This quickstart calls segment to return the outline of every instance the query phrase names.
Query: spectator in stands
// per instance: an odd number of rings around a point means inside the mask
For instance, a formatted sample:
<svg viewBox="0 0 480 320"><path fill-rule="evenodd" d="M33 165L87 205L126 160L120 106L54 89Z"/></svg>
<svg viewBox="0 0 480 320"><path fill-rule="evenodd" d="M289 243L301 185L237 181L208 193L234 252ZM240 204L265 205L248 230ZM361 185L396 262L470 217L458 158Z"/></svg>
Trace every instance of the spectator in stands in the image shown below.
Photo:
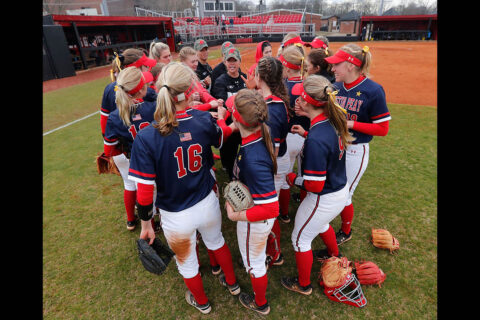
<svg viewBox="0 0 480 320"><path fill-rule="evenodd" d="M149 58L154 59L158 62L160 62L166 64L170 63L172 60L171 52L170 51L170 47L166 44L162 42L158 42L154 41L150 44L149 53Z"/></svg>
<svg viewBox="0 0 480 320"><path fill-rule="evenodd" d="M362 29L361 36L362 41L365 41L366 39L366 32L367 30L365 25Z"/></svg>
<svg viewBox="0 0 480 320"><path fill-rule="evenodd" d="M207 60L208 60L209 50L208 43L202 39L198 39L194 44L194 48L197 53L198 61L198 65L196 71L197 76L204 87L209 91L210 91L212 68L209 64Z"/></svg>
<svg viewBox="0 0 480 320"><path fill-rule="evenodd" d="M222 19L222 29L221 27L222 34L226 34L226 25L225 20Z"/></svg>
<svg viewBox="0 0 480 320"><path fill-rule="evenodd" d="M233 47L231 47L225 51L224 60L227 72L218 77L212 89L212 95L216 98L225 101L230 97L236 94L240 90L246 88L246 85L241 76L246 77L246 75L240 71L241 58L239 50ZM237 131L232 133L228 140L224 143L220 149L220 154L222 166L226 170L230 180L233 178L233 168L238 148L241 142L240 133ZM229 117L226 122L228 126L232 121Z"/></svg>

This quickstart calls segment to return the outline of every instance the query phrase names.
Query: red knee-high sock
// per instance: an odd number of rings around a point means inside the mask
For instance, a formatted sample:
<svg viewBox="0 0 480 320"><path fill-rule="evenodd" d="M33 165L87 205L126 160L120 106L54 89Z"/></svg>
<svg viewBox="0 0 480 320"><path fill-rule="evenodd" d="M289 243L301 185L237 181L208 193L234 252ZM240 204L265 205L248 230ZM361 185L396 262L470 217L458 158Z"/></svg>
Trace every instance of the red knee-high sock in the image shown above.
<svg viewBox="0 0 480 320"><path fill-rule="evenodd" d="M300 201L304 201L303 200L306 196L307 195L307 191L302 189L300 189Z"/></svg>
<svg viewBox="0 0 480 320"><path fill-rule="evenodd" d="M308 250L310 251L302 252L295 252L295 256L297 269L298 273L298 279L299 283L301 286L305 286L310 285L311 281L310 280L311 270L313 262L313 257L312 250Z"/></svg>
<svg viewBox="0 0 480 320"><path fill-rule="evenodd" d="M219 264L216 259L214 252L214 251L207 249L207 251L209 258L210 264L212 267L216 266L220 265Z"/></svg>
<svg viewBox="0 0 480 320"><path fill-rule="evenodd" d="M124 202L127 215L127 220L130 221L134 221L135 219L135 213L136 195L136 191L134 191L124 190Z"/></svg>
<svg viewBox="0 0 480 320"><path fill-rule="evenodd" d="M226 243L222 246L223 247L211 252L214 254L214 258L217 260L220 265L225 275L226 282L230 285L232 285L236 283L236 279L234 271L231 253Z"/></svg>
<svg viewBox="0 0 480 320"><path fill-rule="evenodd" d="M287 215L289 210L289 205L291 193L290 195L290 189L280 189L279 202L280 210L280 214L283 215Z"/></svg>
<svg viewBox="0 0 480 320"><path fill-rule="evenodd" d="M258 306L262 306L267 303L266 295L267 283L268 285L267 273L263 276L258 278L250 277L251 279L252 286L255 296L255 301Z"/></svg>
<svg viewBox="0 0 480 320"><path fill-rule="evenodd" d="M199 273L194 277L192 278L183 278L185 283L187 287L193 295L197 303L202 304L202 305L207 303L208 299L205 293L202 279Z"/></svg>
<svg viewBox="0 0 480 320"><path fill-rule="evenodd" d="M327 248L328 252L329 255L334 256L338 256L339 251L338 250L338 246L336 240L336 236L332 226L330 225L328 230L324 233L320 233L320 236L325 244Z"/></svg>
<svg viewBox="0 0 480 320"><path fill-rule="evenodd" d="M272 263L278 258L281 252L280 241L280 239L281 233L279 220L275 219L271 232L268 237L267 239L266 254L272 257L273 258Z"/></svg>
<svg viewBox="0 0 480 320"><path fill-rule="evenodd" d="M342 229L344 233L349 234L351 231L351 224L353 220L354 212L353 203L349 205L344 207L343 211L341 213L342 226L341 229Z"/></svg>

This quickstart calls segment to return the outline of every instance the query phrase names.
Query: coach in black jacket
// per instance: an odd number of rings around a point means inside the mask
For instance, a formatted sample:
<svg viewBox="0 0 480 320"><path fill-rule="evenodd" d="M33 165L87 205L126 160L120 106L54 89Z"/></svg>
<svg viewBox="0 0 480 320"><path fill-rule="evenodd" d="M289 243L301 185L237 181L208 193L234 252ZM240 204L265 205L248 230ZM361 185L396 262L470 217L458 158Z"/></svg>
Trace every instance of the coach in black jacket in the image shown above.
<svg viewBox="0 0 480 320"><path fill-rule="evenodd" d="M208 45L206 41L202 39L197 39L194 44L194 49L197 53L198 61L198 65L196 71L197 76L204 87L210 92L211 86L211 81L212 67L208 63Z"/></svg>
<svg viewBox="0 0 480 320"><path fill-rule="evenodd" d="M240 70L241 57L237 48L231 48L226 51L224 61L226 69L226 72L217 78L211 92L211 95L216 98L225 101L231 96L235 94L240 90L246 88L246 85L241 76L247 78L246 74L242 73ZM236 130L229 138L220 149L220 153L222 165L226 170L231 181L233 177L233 166L241 140L240 133ZM229 117L226 122L227 126L233 121Z"/></svg>

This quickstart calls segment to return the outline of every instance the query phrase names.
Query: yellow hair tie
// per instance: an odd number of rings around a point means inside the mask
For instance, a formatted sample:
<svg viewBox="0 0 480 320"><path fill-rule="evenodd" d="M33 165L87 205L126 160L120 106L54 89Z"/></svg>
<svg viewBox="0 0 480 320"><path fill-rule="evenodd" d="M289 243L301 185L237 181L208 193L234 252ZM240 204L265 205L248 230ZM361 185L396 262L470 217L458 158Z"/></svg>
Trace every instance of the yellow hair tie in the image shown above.
<svg viewBox="0 0 480 320"><path fill-rule="evenodd" d="M118 55L117 52L114 52L115 58L114 57L114 62L115 62L120 72L121 70L121 63ZM114 72L113 67L110 71L110 77L112 82L115 82Z"/></svg>
<svg viewBox="0 0 480 320"><path fill-rule="evenodd" d="M115 82L114 76L114 72L113 69L110 69L110 74L111 82Z"/></svg>
<svg viewBox="0 0 480 320"><path fill-rule="evenodd" d="M325 48L325 53L328 57L329 52L328 54L328 48L329 47Z"/></svg>
<svg viewBox="0 0 480 320"><path fill-rule="evenodd" d="M303 69L304 60L304 56L302 56L301 61L301 78L303 81L303 75L304 67Z"/></svg>
<svg viewBox="0 0 480 320"><path fill-rule="evenodd" d="M114 87L114 91L118 91L118 85L115 85Z"/></svg>
<svg viewBox="0 0 480 320"><path fill-rule="evenodd" d="M369 47L368 46L364 46L363 48L363 52L365 52L365 53L369 52Z"/></svg>
<svg viewBox="0 0 480 320"><path fill-rule="evenodd" d="M346 116L347 112L347 111L336 102L336 94L338 94L338 91L335 91L331 92L327 92L327 94L331 97L333 101L335 106L341 110Z"/></svg>

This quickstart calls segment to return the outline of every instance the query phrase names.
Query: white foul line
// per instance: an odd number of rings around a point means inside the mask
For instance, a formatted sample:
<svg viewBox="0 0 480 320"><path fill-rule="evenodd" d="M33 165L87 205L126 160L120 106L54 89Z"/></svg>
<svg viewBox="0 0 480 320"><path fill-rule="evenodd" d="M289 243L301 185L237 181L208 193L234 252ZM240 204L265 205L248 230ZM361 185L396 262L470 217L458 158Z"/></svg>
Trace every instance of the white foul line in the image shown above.
<svg viewBox="0 0 480 320"><path fill-rule="evenodd" d="M75 123L85 119L94 115L100 112L101 111L97 111L84 117L71 122L61 126L55 129L49 131L43 134L43 136L47 136L46 135L63 128L71 125Z"/></svg>

